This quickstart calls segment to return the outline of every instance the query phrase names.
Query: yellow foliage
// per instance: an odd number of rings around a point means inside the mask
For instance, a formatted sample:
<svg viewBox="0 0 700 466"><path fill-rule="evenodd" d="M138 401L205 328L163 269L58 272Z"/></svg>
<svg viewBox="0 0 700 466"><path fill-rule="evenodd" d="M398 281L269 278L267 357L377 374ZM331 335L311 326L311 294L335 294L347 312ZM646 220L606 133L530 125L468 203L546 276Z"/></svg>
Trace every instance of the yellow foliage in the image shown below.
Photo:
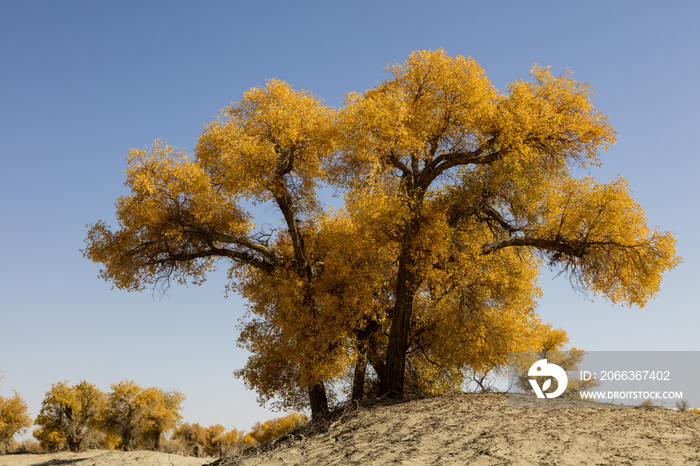
<svg viewBox="0 0 700 466"><path fill-rule="evenodd" d="M546 359L550 363L555 364L571 374L577 374L578 366L585 355L585 351L575 348L565 349L565 345L570 341L564 329L555 329L549 324L533 327L534 343L532 348L522 351L511 353L509 360L507 371L514 380L519 388L528 392L532 390L529 380L528 371L532 364L541 359ZM579 392L596 386L600 383L594 379L588 380L582 380L578 377L570 377L564 397L576 397ZM557 380L555 380L551 390L556 389Z"/></svg>
<svg viewBox="0 0 700 466"><path fill-rule="evenodd" d="M15 392L14 396L5 398L0 396L0 451L4 452L5 448L12 440L15 434L32 425L32 421L27 412L27 406L21 397Z"/></svg>
<svg viewBox="0 0 700 466"><path fill-rule="evenodd" d="M142 290L147 283L154 283L163 277L165 260L172 259L171 252L176 251L181 260L172 260L172 269L166 274L184 284L190 278L196 283L200 283L213 268L213 260L197 251L204 241L205 231L223 232L234 237L248 232L250 228L247 215L234 201L220 193L199 164L190 160L176 149L156 141L150 151L132 150L128 163L126 185L132 189L132 195L120 197L117 203L117 214L121 229L114 234L103 222L95 223L88 232L86 257L105 266L99 275L120 288L130 290Z"/></svg>
<svg viewBox="0 0 700 466"><path fill-rule="evenodd" d="M55 430L50 430L40 427L33 430L32 434L40 443L42 449L46 451L53 452L62 450L66 448L66 437L62 432Z"/></svg>
<svg viewBox="0 0 700 466"><path fill-rule="evenodd" d="M204 449L207 444L207 440L208 434L207 429L201 426L197 423L192 424L188 423L184 423L174 430L172 437L175 440L179 440L186 445L189 451L188 453L196 456L200 456L204 453Z"/></svg>
<svg viewBox="0 0 700 466"><path fill-rule="evenodd" d="M43 447L51 450L55 450L65 446L72 451L79 451L87 447L91 436L94 440L99 414L104 408L106 402L105 395L94 385L84 381L70 387L66 381L53 384L43 400L41 410L36 420L36 424L42 427L33 434L41 442Z"/></svg>
<svg viewBox="0 0 700 466"><path fill-rule="evenodd" d="M159 388L152 387L144 389L140 396L140 402L144 408L143 419L143 437L152 443L154 449L158 450L162 436L171 429L175 428L182 418L180 412L182 408L181 405L185 398L184 394L177 391L167 392Z"/></svg>
<svg viewBox="0 0 700 466"><path fill-rule="evenodd" d="M259 444L263 444L273 439L281 437L292 431L295 428L308 422L308 416L294 412L284 417L277 418L260 423L256 423L249 435Z"/></svg>
<svg viewBox="0 0 700 466"><path fill-rule="evenodd" d="M264 87L251 89L245 93L242 100L221 111L218 119L207 126L197 145L198 160L216 184L220 185L233 199L242 197L260 202L271 200L282 193L278 174L287 170L294 175L293 193L300 198L296 204L303 210L316 206L315 189L326 175L324 166L334 147L333 129L334 111L324 105L309 92L292 90L287 83L274 79L268 81Z"/></svg>
<svg viewBox="0 0 700 466"><path fill-rule="evenodd" d="M107 396L107 403L101 414L101 425L108 433L118 436L121 440L121 448L129 451L139 446L158 450L163 433L177 426L181 418L180 412L181 404L185 397L182 393L176 391L168 392L158 388L142 388L132 381L122 381L111 385L112 390Z"/></svg>
<svg viewBox="0 0 700 466"><path fill-rule="evenodd" d="M486 372L508 363L509 352L533 349L538 344L534 333L541 323L535 311L537 297L541 294L537 285L538 261L531 255L524 254L518 257L512 250L497 257L465 254L455 254L428 274L425 285L419 290L414 303L409 341L410 355L407 362L412 371L420 375L421 383L411 388L434 394L456 389L462 385L465 372Z"/></svg>
<svg viewBox="0 0 700 466"><path fill-rule="evenodd" d="M382 322L390 303L387 297L391 255L380 242L368 235L363 225L357 225L346 213L328 214L320 217L317 224L308 227L313 233L314 242L309 245L309 256L323 261L312 283L298 280L298 275L292 271L281 270L272 275L254 270L241 280L238 290L248 301L251 316L241 325L239 344L252 353L245 367L237 372L259 395L262 402L277 397L274 405L282 409L303 409L307 402L307 394L304 388L320 381L338 380L357 359L355 340L368 321Z"/></svg>
<svg viewBox="0 0 700 466"><path fill-rule="evenodd" d="M465 369L482 371L505 364L508 351L538 348L537 330L544 325L535 313L538 272L544 263L567 274L573 284L617 302L643 306L658 291L662 275L679 263L672 234L649 228L623 177L604 184L571 175L573 170L600 164L600 153L616 141L607 117L592 105L592 90L567 71L555 77L547 67L533 66L528 80L517 79L503 92L495 88L475 60L438 51L415 51L402 63L389 67L390 77L362 93L350 93L341 109L329 108L310 92L296 90L276 78L248 91L204 128L193 158L158 141L148 150L133 150L128 160L126 184L132 191L117 202L118 231L99 221L89 228L84 255L104 267L99 275L121 289L134 290L170 281L201 283L221 260L228 263L231 288L249 300L249 312L241 324L239 344L252 353L247 365L236 373L259 393L261 403L276 398L278 407L300 409L311 399L312 411L325 403L325 385L341 380L354 367L361 378L368 360L385 393L403 393L405 367L417 388L432 394L459 385ZM324 207L317 192L328 185L344 191L346 204L336 211ZM283 222L265 228L249 209L251 203L270 207Z"/></svg>

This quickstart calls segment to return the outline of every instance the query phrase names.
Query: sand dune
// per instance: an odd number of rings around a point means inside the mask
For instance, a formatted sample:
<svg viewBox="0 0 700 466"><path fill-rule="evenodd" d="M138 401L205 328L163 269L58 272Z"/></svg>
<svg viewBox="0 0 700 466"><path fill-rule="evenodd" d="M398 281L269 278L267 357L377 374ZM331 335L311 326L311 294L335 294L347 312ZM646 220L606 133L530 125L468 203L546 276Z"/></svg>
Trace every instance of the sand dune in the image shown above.
<svg viewBox="0 0 700 466"><path fill-rule="evenodd" d="M517 409L508 407L507 394L459 394L366 409L361 408L330 424L326 432L282 443L274 449L246 459L226 462L219 464L264 465L378 465L391 464L414 465L627 465L700 464L700 415L658 408L621 408Z"/></svg>
<svg viewBox="0 0 700 466"><path fill-rule="evenodd" d="M219 460L183 457L154 452L137 452L97 451L80 454L24 455L0 457L0 466L59 465L90 465L103 466L134 465L191 466L212 463L220 466L247 465L493 465L673 465L700 464L700 415L658 408L552 408L518 409L509 407L507 394L456 394L447 396L389 404L369 402L324 423L304 426L296 434L260 451L248 452L246 456Z"/></svg>
<svg viewBox="0 0 700 466"><path fill-rule="evenodd" d="M207 460L151 451L134 451L130 452L97 450L92 450L86 452L76 453L60 452L62 453L36 455L30 454L0 456L0 466L65 466L69 465L90 466L123 466L134 465L157 466L199 466L207 463Z"/></svg>

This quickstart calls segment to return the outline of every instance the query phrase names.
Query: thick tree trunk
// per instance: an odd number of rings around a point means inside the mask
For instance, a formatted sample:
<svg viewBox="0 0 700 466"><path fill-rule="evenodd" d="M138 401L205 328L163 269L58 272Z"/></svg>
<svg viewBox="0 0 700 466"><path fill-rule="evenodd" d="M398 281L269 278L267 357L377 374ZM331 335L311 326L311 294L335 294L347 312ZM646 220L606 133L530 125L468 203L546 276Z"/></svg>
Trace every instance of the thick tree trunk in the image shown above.
<svg viewBox="0 0 700 466"><path fill-rule="evenodd" d="M395 304L387 349L384 375L380 380L380 396L386 395L390 397L402 398L404 391L405 364L409 330L414 298L421 281L416 271L413 257L414 253L414 240L419 230L419 223L415 218L409 225L404 234L402 250L399 259L395 297Z"/></svg>
<svg viewBox="0 0 700 466"><path fill-rule="evenodd" d="M408 341L408 335L415 291L412 291L405 283L397 287L396 301L389 338L387 349L386 360L383 377L380 387L381 395L386 395L399 398L403 396L404 390L405 364ZM401 273L399 273L399 280L401 277Z"/></svg>
<svg viewBox="0 0 700 466"><path fill-rule="evenodd" d="M132 451L134 448L134 440L135 442L134 434L135 434L134 430L135 426L132 423L133 410L129 415L126 427L123 428L121 433L124 451Z"/></svg>
<svg viewBox="0 0 700 466"><path fill-rule="evenodd" d="M79 452L80 450L80 442L78 442L74 439L69 438L67 441L69 451L74 452Z"/></svg>
<svg viewBox="0 0 700 466"><path fill-rule="evenodd" d="M324 384L321 382L309 387L309 396L310 406L312 414L312 419L316 419L317 417L327 413L328 411L328 402L325 388Z"/></svg>

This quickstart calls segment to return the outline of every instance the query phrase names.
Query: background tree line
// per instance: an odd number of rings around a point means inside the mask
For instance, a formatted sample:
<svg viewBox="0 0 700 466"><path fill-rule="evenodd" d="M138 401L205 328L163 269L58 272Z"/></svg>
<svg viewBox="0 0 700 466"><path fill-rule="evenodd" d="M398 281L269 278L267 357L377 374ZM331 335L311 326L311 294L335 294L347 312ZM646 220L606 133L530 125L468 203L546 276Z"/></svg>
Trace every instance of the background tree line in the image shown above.
<svg viewBox="0 0 700 466"><path fill-rule="evenodd" d="M7 398L0 397L0 453L17 451L50 452L69 450L74 452L89 449L148 449L195 456L218 456L229 455L256 444L261 444L285 434L308 420L306 415L294 413L275 419L255 424L250 432L239 431L235 428L228 430L222 425L203 427L198 424L182 423L181 409L185 396L177 391L167 391L154 387L144 388L131 381L123 381L113 384L110 391L105 393L89 382L82 381L72 386L67 382L56 382L46 394L39 413L35 420L29 416L26 405L18 394ZM37 425L32 434L39 442L26 442L22 445L13 440L14 435L33 425Z"/></svg>

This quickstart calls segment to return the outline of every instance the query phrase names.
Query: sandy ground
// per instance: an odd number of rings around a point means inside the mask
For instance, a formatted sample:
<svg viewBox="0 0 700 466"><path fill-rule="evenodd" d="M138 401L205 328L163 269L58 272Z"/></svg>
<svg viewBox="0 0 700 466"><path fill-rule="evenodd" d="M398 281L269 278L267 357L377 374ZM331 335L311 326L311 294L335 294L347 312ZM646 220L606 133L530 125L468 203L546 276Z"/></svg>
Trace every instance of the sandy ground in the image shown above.
<svg viewBox="0 0 700 466"><path fill-rule="evenodd" d="M72 453L64 452L60 453L35 455L29 454L0 456L0 466L65 466L69 465L92 466L120 466L125 465L168 466L199 466L207 463L206 459L187 457L159 452L145 451L134 451L130 452L97 450L78 453Z"/></svg>
<svg viewBox="0 0 700 466"><path fill-rule="evenodd" d="M244 465L569 465L675 465L700 464L700 415L657 408L511 408L505 394L458 394L391 404L368 404L325 423L304 426L294 438L287 438L267 450L254 452L247 457L219 460L219 466ZM0 466L11 465L86 465L107 466L130 465L195 466L214 461L153 452L94 451L82 454L0 456Z"/></svg>
<svg viewBox="0 0 700 466"><path fill-rule="evenodd" d="M330 424L327 432L283 443L273 450L261 453L255 457L228 461L230 465L447 465L674 465L700 464L700 415L657 408L601 408L523 409L509 408L506 394L461 394L357 410Z"/></svg>

